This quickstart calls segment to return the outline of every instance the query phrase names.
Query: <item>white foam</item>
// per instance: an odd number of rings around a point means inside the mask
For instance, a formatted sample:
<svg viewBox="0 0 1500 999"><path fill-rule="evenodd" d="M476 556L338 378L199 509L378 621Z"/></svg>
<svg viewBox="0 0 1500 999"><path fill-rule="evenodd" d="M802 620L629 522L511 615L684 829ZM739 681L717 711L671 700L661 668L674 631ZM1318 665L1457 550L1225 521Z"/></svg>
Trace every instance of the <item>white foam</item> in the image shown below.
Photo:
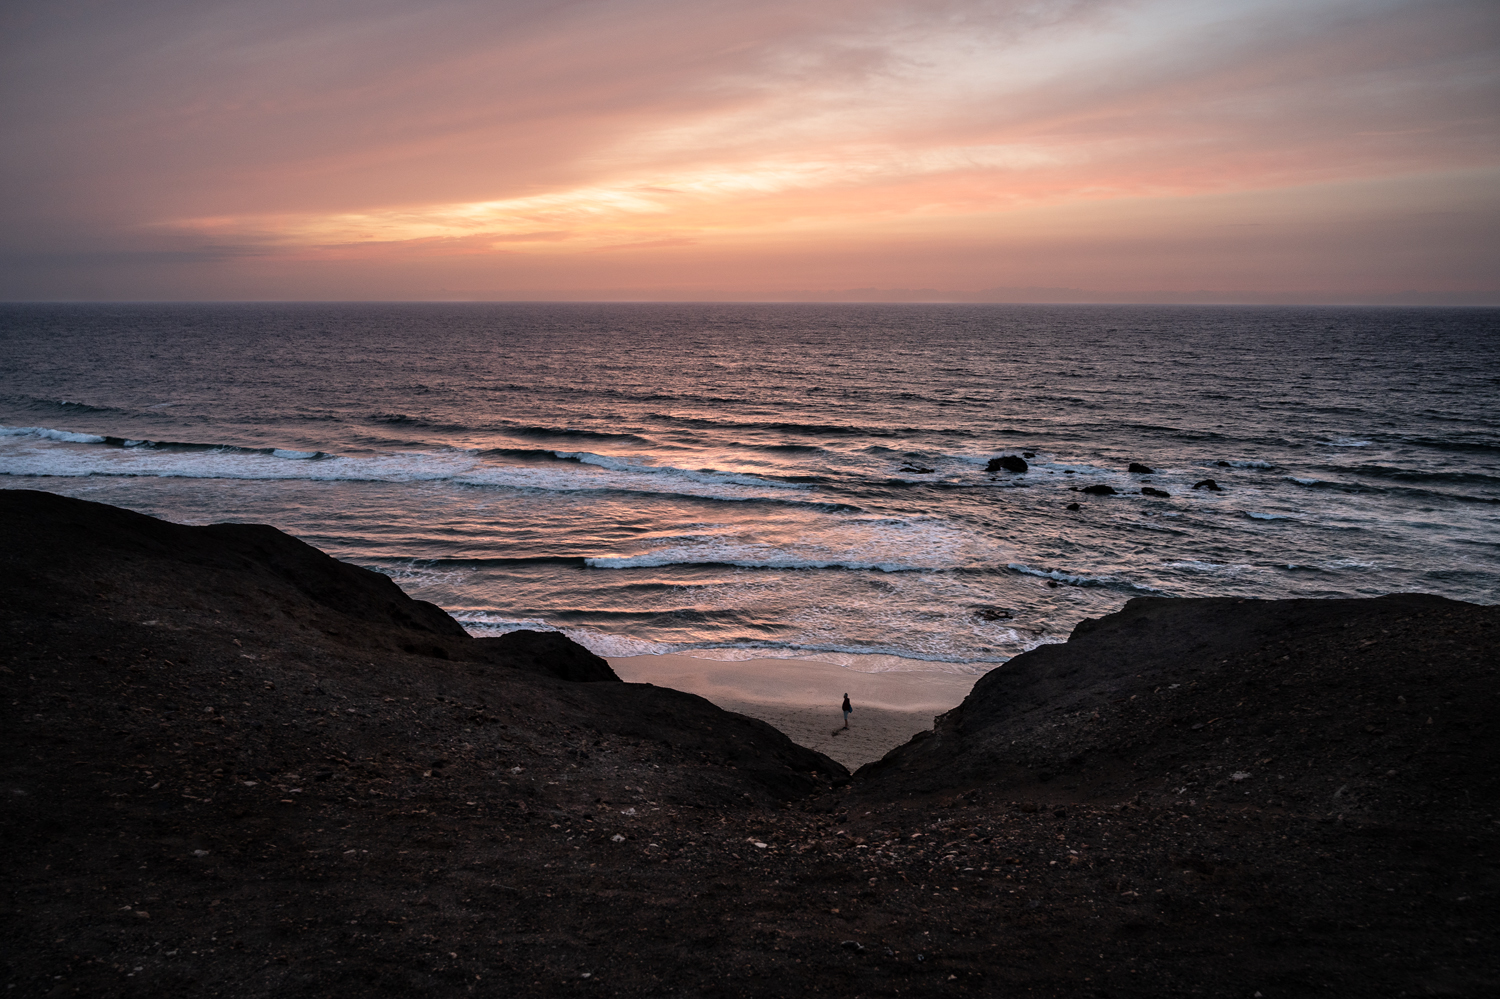
<svg viewBox="0 0 1500 999"><path fill-rule="evenodd" d="M1324 481L1316 478L1308 478L1292 476L1288 476L1287 479L1298 484L1305 485L1316 485Z"/></svg>
<svg viewBox="0 0 1500 999"><path fill-rule="evenodd" d="M1362 447L1369 446L1372 442L1367 440L1363 440L1346 437L1341 437L1332 441L1324 442L1326 446L1343 447Z"/></svg>
<svg viewBox="0 0 1500 999"><path fill-rule="evenodd" d="M1053 569L1035 569L1020 563L1009 563L1006 567L1023 574L1044 578L1079 586L1122 586L1143 592L1156 593L1161 591L1149 586L1129 582L1110 576L1087 576L1067 573Z"/></svg>
<svg viewBox="0 0 1500 999"><path fill-rule="evenodd" d="M558 458L574 459L580 462L613 471L652 475L666 475L685 478L695 482L720 484L724 483L748 486L793 490L803 490L807 487L801 484L766 480L752 475L707 469L691 470L668 466L649 464L633 459L587 452L553 451Z"/></svg>
<svg viewBox="0 0 1500 999"><path fill-rule="evenodd" d="M833 519L815 529L800 530L794 538L782 544L714 534L684 535L657 539L658 547L645 551L596 556L585 559L586 565L601 569L630 569L682 565L726 565L754 569L801 570L840 569L894 573L938 571L964 566L993 564L995 554L977 538L938 521L921 518L903 519L846 517Z"/></svg>
<svg viewBox="0 0 1500 999"><path fill-rule="evenodd" d="M472 574L466 571L454 569L445 570L426 568L413 562L393 566L367 565L365 567L389 577L398 583L410 584L415 587L439 585L454 587L462 586Z"/></svg>
<svg viewBox="0 0 1500 999"><path fill-rule="evenodd" d="M1215 575L1238 575L1242 573L1255 571L1257 567L1247 564L1217 563L1198 560L1183 560L1163 564L1164 568Z"/></svg>
<svg viewBox="0 0 1500 999"><path fill-rule="evenodd" d="M755 659L790 659L829 662L862 672L929 672L977 674L1008 660L1009 656L976 656L884 646L875 647L825 643L738 642L732 645L657 642L585 628L555 626L541 619L512 619L485 612L459 612L453 616L474 637L494 637L520 630L559 632L603 658L625 658L634 656L680 654L704 659L731 662ZM1022 636L1007 628L1012 645L1024 652L1036 646L1066 641L1064 637Z"/></svg>
<svg viewBox="0 0 1500 999"><path fill-rule="evenodd" d="M706 647L686 647L676 650L676 654L717 662L741 662L749 660L791 660L833 664L855 672L868 673L910 672L967 675L980 674L1006 659L963 659L928 657L908 651L873 650L867 646L829 647L767 645L762 646Z"/></svg>
<svg viewBox="0 0 1500 999"><path fill-rule="evenodd" d="M882 646L864 646L829 644L744 643L726 647L686 645L673 649L674 653L718 661L735 662L757 659L789 659L831 663L860 672L933 672L953 674L979 674L1000 663L1007 661L1009 657L965 657ZM1059 638L1032 642L1025 649L1066 640Z"/></svg>
<svg viewBox="0 0 1500 999"><path fill-rule="evenodd" d="M832 663L861 672L931 672L972 675L984 672L993 665L1007 661L1007 657L977 659L925 654L897 648L835 645L738 644L734 646L716 646L688 643L662 643L582 628L559 628L540 621L488 622L460 617L460 621L474 637L492 637L518 630L557 631L603 658L626 658L635 656L676 654L723 662L739 662L756 659L803 660ZM1030 642L1029 647L1063 639Z"/></svg>
<svg viewBox="0 0 1500 999"><path fill-rule="evenodd" d="M665 466L609 468L594 464L545 466L488 464L468 450L397 453L360 458L281 449L269 454L232 449L187 452L149 448L83 450L45 446L48 442L98 444L106 438L43 428L0 428L0 437L38 445L0 449L0 474L76 477L102 475L255 480L364 481L401 483L445 480L464 486L556 492L623 491L731 501L792 500L808 490L801 484L767 482L750 476L685 470Z"/></svg>
<svg viewBox="0 0 1500 999"><path fill-rule="evenodd" d="M106 438L101 436L77 433L49 428L33 427L6 427L0 426L0 436L21 437L27 437L74 443L104 443Z"/></svg>
<svg viewBox="0 0 1500 999"><path fill-rule="evenodd" d="M1259 512L1246 511L1246 516L1253 519L1270 521L1271 520L1294 519L1289 515L1276 514Z"/></svg>
<svg viewBox="0 0 1500 999"><path fill-rule="evenodd" d="M605 658L622 658L641 655L662 655L679 651L677 646L583 628L560 628L539 619L509 619L482 612L455 615L455 619L474 637L496 637L516 631L525 630L545 632L559 632L595 654Z"/></svg>
<svg viewBox="0 0 1500 999"><path fill-rule="evenodd" d="M1334 572L1345 569L1374 568L1381 568L1373 563L1368 563L1351 560L1335 560L1325 562L1308 564L1302 563L1286 563L1285 568L1289 570L1320 570Z"/></svg>
<svg viewBox="0 0 1500 999"><path fill-rule="evenodd" d="M863 561L843 559L816 559L802 558L770 548L762 549L762 555L751 554L752 546L746 546L742 554L733 554L721 549L717 552L700 548L668 548L633 556L585 558L585 563L593 568L610 569L624 569L658 567L673 565L729 565L745 568L790 570L839 568L853 570L877 570L885 572L925 571L933 567L892 562Z"/></svg>

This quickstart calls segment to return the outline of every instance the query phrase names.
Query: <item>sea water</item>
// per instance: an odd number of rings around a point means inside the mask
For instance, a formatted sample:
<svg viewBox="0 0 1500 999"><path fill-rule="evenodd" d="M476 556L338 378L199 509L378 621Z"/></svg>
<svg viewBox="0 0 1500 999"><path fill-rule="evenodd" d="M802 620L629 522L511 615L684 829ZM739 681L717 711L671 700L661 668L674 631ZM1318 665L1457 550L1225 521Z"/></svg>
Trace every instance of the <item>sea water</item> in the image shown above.
<svg viewBox="0 0 1500 999"><path fill-rule="evenodd" d="M606 656L689 651L708 658L805 657L867 668L978 672L1141 596L1335 597L1417 591L1491 604L1500 592L1500 310L917 305L585 304L0 305L0 487L39 489L114 504L183 523L268 522L336 556L390 575L411 595L440 604L478 636L520 628L557 629ZM992 458L1024 455L1027 472L989 471Z"/></svg>

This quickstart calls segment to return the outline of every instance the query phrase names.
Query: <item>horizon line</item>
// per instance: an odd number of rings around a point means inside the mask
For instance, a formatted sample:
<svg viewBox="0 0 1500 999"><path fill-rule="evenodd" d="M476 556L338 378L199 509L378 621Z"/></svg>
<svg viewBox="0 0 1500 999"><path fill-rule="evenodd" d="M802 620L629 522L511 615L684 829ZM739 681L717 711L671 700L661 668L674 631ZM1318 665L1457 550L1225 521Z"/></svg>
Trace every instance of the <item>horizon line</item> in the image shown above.
<svg viewBox="0 0 1500 999"><path fill-rule="evenodd" d="M727 305L872 305L905 306L936 305L987 306L1125 307L1240 308L1360 308L1489 309L1500 308L1500 295L1492 301L1448 302L1341 300L1293 301L1202 300L1198 301L1146 300L1036 300L795 298L637 298L615 297L541 298L409 298L376 299L344 298L177 298L148 299L0 299L0 306L27 305L324 305L497 305L516 304Z"/></svg>

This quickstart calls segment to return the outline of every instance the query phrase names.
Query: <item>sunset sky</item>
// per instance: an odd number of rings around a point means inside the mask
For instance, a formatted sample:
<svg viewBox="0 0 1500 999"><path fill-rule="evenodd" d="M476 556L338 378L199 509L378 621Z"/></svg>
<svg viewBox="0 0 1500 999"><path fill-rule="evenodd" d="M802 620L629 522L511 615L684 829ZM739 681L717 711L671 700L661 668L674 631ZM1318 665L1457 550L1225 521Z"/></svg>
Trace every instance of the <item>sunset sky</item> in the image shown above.
<svg viewBox="0 0 1500 999"><path fill-rule="evenodd" d="M421 2L16 0L1 11L4 214L0 219L0 297L11 300L312 299L615 299L1341 302L1500 303L1500 4L1490 0L734 0L425 0Z"/></svg>

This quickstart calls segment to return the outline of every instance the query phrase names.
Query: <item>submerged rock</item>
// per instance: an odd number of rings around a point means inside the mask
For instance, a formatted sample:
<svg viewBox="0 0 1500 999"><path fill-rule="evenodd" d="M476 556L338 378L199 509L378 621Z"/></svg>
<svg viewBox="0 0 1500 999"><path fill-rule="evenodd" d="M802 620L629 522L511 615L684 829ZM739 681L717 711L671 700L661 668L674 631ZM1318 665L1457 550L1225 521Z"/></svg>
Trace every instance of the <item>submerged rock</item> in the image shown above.
<svg viewBox="0 0 1500 999"><path fill-rule="evenodd" d="M1169 498L1171 494L1166 491L1147 486L1142 488L1140 491L1142 495L1161 498Z"/></svg>
<svg viewBox="0 0 1500 999"><path fill-rule="evenodd" d="M1154 470L1146 465L1136 462L1131 462L1128 467L1128 472L1134 474L1153 474Z"/></svg>
<svg viewBox="0 0 1500 999"><path fill-rule="evenodd" d="M1015 473L1025 473L1029 467L1026 461L1018 455L1006 455L1001 457L990 459L985 470L991 472L1003 470Z"/></svg>
<svg viewBox="0 0 1500 999"><path fill-rule="evenodd" d="M1214 491L1222 491L1222 488L1212 479L1203 479L1193 485L1193 490L1204 489Z"/></svg>
<svg viewBox="0 0 1500 999"><path fill-rule="evenodd" d="M1104 484L1096 484L1085 487L1079 491L1094 495L1115 495L1117 491L1111 486Z"/></svg>

